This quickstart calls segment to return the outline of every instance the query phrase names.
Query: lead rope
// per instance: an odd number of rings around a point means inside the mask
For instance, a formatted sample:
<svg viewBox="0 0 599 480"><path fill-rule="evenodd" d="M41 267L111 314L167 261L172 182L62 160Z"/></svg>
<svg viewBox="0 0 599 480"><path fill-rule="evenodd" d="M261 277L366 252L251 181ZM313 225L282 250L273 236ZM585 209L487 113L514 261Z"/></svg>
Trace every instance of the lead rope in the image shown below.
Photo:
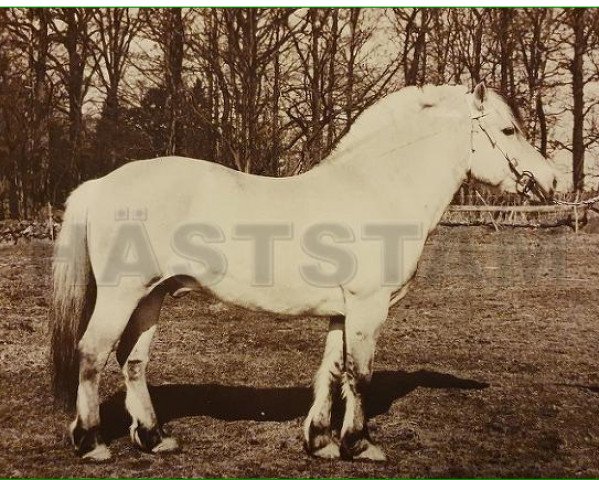
<svg viewBox="0 0 599 480"><path fill-rule="evenodd" d="M559 200L553 200L553 203L560 205L573 206L590 206L596 204L594 203L599 203L599 195L594 197L576 202L567 201Z"/></svg>

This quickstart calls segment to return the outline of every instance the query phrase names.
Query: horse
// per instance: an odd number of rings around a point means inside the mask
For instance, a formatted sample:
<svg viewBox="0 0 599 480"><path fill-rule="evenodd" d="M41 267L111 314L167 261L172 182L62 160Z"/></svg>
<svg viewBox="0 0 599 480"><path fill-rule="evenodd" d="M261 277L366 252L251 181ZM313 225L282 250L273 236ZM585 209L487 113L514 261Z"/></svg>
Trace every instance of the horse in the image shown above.
<svg viewBox="0 0 599 480"><path fill-rule="evenodd" d="M556 174L550 163L526 141L512 110L501 96L481 82L471 91L463 86L407 87L388 95L364 111L328 158L306 173L286 178L262 177L236 171L214 163L174 156L131 162L101 178L85 182L71 193L54 253L51 351L55 397L76 408L76 416L68 428L76 454L92 461L107 461L111 454L100 433L99 382L102 369L114 349L126 383L126 407L132 419L130 430L132 442L144 452L158 453L176 450L179 443L159 425L146 384L146 367L163 300L168 293L176 297L201 288L226 303L290 316L309 315L330 320L322 361L313 380L313 403L301 428L306 451L317 458L385 461L385 452L370 436L364 407L378 337L391 305L401 300L407 292L428 234L432 231L468 174L501 190L549 198L556 184ZM330 425L335 391L342 391L342 425L339 432Z"/></svg>

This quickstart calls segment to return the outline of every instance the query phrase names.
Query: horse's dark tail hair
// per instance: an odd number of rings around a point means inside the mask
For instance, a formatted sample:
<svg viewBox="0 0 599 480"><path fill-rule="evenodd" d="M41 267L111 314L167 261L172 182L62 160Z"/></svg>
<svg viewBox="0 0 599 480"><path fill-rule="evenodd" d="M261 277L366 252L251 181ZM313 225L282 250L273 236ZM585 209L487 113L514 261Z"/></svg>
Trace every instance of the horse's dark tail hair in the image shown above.
<svg viewBox="0 0 599 480"><path fill-rule="evenodd" d="M96 283L91 269L87 241L87 211L94 181L85 183L76 189L68 198L63 224L55 246L53 262L53 298L50 318L51 334L50 357L53 393L57 403L70 410L75 406L79 377L79 355L78 344L88 325L95 302L96 292Z"/></svg>

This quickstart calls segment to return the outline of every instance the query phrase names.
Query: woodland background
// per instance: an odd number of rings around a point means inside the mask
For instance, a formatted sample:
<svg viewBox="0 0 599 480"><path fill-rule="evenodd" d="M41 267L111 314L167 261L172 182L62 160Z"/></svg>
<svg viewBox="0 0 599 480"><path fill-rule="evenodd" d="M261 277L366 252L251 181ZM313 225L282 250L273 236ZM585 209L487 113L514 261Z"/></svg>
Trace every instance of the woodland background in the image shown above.
<svg viewBox="0 0 599 480"><path fill-rule="evenodd" d="M498 9L450 8L349 9L169 8L132 9L124 8L10 8L0 10L0 218L30 218L45 204L61 205L71 189L86 179L98 177L132 160L172 154L201 158L260 175L283 176L304 172L325 158L363 110L388 93L407 85L458 83L471 86L483 79L502 93L521 114L528 138L565 173L561 188L571 190L598 189L599 176L599 9L502 8Z"/></svg>

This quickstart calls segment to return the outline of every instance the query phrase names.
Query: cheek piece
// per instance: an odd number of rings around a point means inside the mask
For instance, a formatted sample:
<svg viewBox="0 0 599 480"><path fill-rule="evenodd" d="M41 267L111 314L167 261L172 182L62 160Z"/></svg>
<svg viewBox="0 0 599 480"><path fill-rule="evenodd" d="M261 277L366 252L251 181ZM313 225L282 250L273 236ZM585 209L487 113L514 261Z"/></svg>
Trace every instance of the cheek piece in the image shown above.
<svg viewBox="0 0 599 480"><path fill-rule="evenodd" d="M509 156L500 146L489 130L485 127L484 118L486 115L483 110L471 116L472 121L471 132L471 152L474 153L476 151L474 145L474 134L480 129L486 136L495 150L496 147L506 160L510 170L514 176L518 193L526 198L530 198L531 193L543 201L547 200L547 196L542 188L538 183L533 173L527 170L519 170L517 159Z"/></svg>

